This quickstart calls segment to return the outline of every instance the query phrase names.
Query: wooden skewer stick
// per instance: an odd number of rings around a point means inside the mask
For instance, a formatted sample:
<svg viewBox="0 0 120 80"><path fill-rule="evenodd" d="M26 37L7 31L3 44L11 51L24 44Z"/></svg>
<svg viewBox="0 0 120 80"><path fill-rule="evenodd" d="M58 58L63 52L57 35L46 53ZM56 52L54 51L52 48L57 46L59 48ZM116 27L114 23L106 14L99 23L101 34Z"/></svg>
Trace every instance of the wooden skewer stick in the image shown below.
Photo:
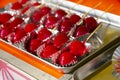
<svg viewBox="0 0 120 80"><path fill-rule="evenodd" d="M102 21L93 32L89 35L85 41L86 42L91 38L98 29L101 29L99 28L103 25Z"/></svg>
<svg viewBox="0 0 120 80"><path fill-rule="evenodd" d="M97 27L88 37L84 42L87 42L94 34L102 25L104 23L100 23ZM98 16L97 20L98 22L98 18L99 19L109 10L113 7L113 4L111 5L106 9L105 10L105 11L102 15Z"/></svg>

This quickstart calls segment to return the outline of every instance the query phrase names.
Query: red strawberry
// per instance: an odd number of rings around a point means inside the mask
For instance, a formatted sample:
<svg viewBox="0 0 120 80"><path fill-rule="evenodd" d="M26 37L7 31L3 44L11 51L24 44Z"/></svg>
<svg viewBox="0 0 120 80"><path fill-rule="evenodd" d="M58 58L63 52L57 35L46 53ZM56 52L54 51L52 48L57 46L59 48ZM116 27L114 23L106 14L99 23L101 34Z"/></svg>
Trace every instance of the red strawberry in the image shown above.
<svg viewBox="0 0 120 80"><path fill-rule="evenodd" d="M51 12L51 8L47 6L45 6L41 8L40 11L41 14L46 15L50 13Z"/></svg>
<svg viewBox="0 0 120 80"><path fill-rule="evenodd" d="M15 2L14 4L13 2L11 9L16 10L22 9L22 4L18 3L20 2Z"/></svg>
<svg viewBox="0 0 120 80"><path fill-rule="evenodd" d="M9 21L11 17L12 19L12 16L8 13L3 13L1 14L0 15L0 25L2 23L3 24Z"/></svg>
<svg viewBox="0 0 120 80"><path fill-rule="evenodd" d="M37 38L37 33L34 31L30 33L30 39L34 39Z"/></svg>
<svg viewBox="0 0 120 80"><path fill-rule="evenodd" d="M60 19L66 15L68 14L63 10L61 9L59 9L55 11L54 16L58 18L59 19Z"/></svg>
<svg viewBox="0 0 120 80"><path fill-rule="evenodd" d="M15 32L14 38L13 39L14 43L19 41L24 37L26 36L26 31L25 33L24 29L18 28Z"/></svg>
<svg viewBox="0 0 120 80"><path fill-rule="evenodd" d="M59 48L63 46L69 39L66 34L62 33L58 33L56 37L55 37L53 42L55 47Z"/></svg>
<svg viewBox="0 0 120 80"><path fill-rule="evenodd" d="M94 19L96 18L90 17L86 18L83 20L83 22L85 26L89 31L90 32L94 31L96 29L97 25L98 25L96 20Z"/></svg>
<svg viewBox="0 0 120 80"><path fill-rule="evenodd" d="M47 45L42 54L42 57L45 58L50 58L51 55L58 51L57 48L52 45Z"/></svg>
<svg viewBox="0 0 120 80"><path fill-rule="evenodd" d="M25 27L25 31L26 33L34 31L37 27L37 25L36 24L31 22L32 23L28 23Z"/></svg>
<svg viewBox="0 0 120 80"><path fill-rule="evenodd" d="M8 36L12 31L9 27L6 26L2 28L0 32L0 37L3 39L5 39L7 35Z"/></svg>
<svg viewBox="0 0 120 80"><path fill-rule="evenodd" d="M47 19L46 24L45 22L45 27L50 28L54 28L55 27L54 24L56 24L58 20L57 18L53 16L49 16Z"/></svg>
<svg viewBox="0 0 120 80"><path fill-rule="evenodd" d="M45 28L41 29L38 33L38 39L40 39L42 41L50 37L52 34L48 29Z"/></svg>
<svg viewBox="0 0 120 80"><path fill-rule="evenodd" d="M61 54L59 58L59 62L61 66L64 66L72 64L77 60L77 58L69 52L65 52Z"/></svg>
<svg viewBox="0 0 120 80"><path fill-rule="evenodd" d="M88 33L90 32L88 30L85 26L81 25L80 25L75 32L75 37L79 37Z"/></svg>
<svg viewBox="0 0 120 80"><path fill-rule="evenodd" d="M32 15L31 17L32 21L36 23L36 22L40 22L40 21L44 15L40 13L35 11Z"/></svg>
<svg viewBox="0 0 120 80"><path fill-rule="evenodd" d="M76 24L81 18L81 17L75 14L72 14L70 17L70 21L74 24Z"/></svg>
<svg viewBox="0 0 120 80"><path fill-rule="evenodd" d="M74 54L74 55L80 57L78 56L82 56L87 52L86 47L83 43L77 40L73 41L72 42L69 47L70 47L70 52Z"/></svg>
<svg viewBox="0 0 120 80"><path fill-rule="evenodd" d="M60 32L67 33L70 31L73 26L73 25L69 20L65 20L61 23L60 28Z"/></svg>
<svg viewBox="0 0 120 80"><path fill-rule="evenodd" d="M36 49L41 45L41 41L37 39L33 39L30 41L29 50L30 48L30 52L35 52Z"/></svg>
<svg viewBox="0 0 120 80"><path fill-rule="evenodd" d="M10 26L13 30L15 28L24 21L22 18L18 17L16 18L10 23Z"/></svg>

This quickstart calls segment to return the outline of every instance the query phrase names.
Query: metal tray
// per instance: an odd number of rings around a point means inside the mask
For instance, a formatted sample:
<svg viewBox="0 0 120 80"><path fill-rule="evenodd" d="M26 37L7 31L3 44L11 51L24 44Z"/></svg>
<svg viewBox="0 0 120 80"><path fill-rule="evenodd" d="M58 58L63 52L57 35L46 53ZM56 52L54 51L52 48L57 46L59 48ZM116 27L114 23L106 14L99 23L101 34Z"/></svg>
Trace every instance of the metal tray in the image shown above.
<svg viewBox="0 0 120 80"><path fill-rule="evenodd" d="M99 22L103 22L103 26L96 32L96 35L99 36L99 39L97 39L98 41L101 40L103 42L97 49L92 52L88 53L90 54L88 55L74 65L73 65L69 67L65 67L57 66L43 59L33 55L30 53L26 51L16 47L15 46L14 47L18 49L19 50L20 50L33 57L36 59L40 60L40 61L44 62L44 63L49 65L56 69L57 69L63 72L64 73L69 73L74 71L78 68L82 66L88 62L89 61L101 54L103 54L103 52L119 42L120 40L120 27L118 27L119 25L115 23L105 19L99 19L98 23ZM81 10L77 11L73 9L73 10L70 11L77 14L83 14L83 12ZM65 10L67 10L70 8L65 7L64 4L63 5L59 5L59 8L61 8ZM56 4L51 2L50 4L49 2L49 6L56 6ZM96 14L90 14L87 16L92 16L96 17ZM13 45L12 45L0 39L2 41L5 43L9 44L9 45L13 46ZM98 12L102 13L104 12L100 11ZM93 44L93 46L97 46L95 45ZM93 36L94 38L94 35Z"/></svg>

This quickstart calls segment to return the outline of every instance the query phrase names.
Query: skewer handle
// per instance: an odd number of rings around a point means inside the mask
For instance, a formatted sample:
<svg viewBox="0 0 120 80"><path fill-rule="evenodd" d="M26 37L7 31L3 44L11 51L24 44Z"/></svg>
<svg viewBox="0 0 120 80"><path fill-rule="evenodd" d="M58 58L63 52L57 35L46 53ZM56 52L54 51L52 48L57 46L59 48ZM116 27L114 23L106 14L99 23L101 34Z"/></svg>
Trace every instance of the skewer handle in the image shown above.
<svg viewBox="0 0 120 80"><path fill-rule="evenodd" d="M94 34L99 28L100 30L100 26L101 28L103 24L102 21L97 27L88 37L84 42L87 42Z"/></svg>

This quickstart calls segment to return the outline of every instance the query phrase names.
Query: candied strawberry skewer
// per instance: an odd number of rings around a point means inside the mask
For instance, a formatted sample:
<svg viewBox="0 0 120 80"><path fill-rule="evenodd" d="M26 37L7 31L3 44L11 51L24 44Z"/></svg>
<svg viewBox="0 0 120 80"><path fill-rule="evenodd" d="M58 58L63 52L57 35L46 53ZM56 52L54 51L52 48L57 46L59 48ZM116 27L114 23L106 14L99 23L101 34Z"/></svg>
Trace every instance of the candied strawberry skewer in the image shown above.
<svg viewBox="0 0 120 80"><path fill-rule="evenodd" d="M17 26L23 23L23 19L19 17L16 17L12 22L12 20L8 22L3 24L3 28L1 30L0 35L1 33L1 38L4 39L8 39L9 35L14 32L15 29L19 27ZM6 18L6 17L5 16L5 18ZM4 21L4 20L3 19L3 21Z"/></svg>
<svg viewBox="0 0 120 80"><path fill-rule="evenodd" d="M102 2L99 2L99 3L92 8L92 9L85 13L84 13L79 22L77 22L77 25L81 25L83 22L83 26L84 24L85 26L89 31L89 32L87 32L87 29L86 31L84 27L84 29L83 34L85 31L85 34L88 33L90 32L91 29L91 32L97 27L98 23L97 22L93 17L89 17L85 18L88 14L89 12L93 10L100 5L101 5ZM80 28L79 28L77 30L79 34L80 30L79 32ZM83 28L82 27L82 29L83 29ZM82 30L81 29L81 31L82 31Z"/></svg>
<svg viewBox="0 0 120 80"><path fill-rule="evenodd" d="M98 16L96 20L92 17L88 17L83 20L83 24L84 24L87 29L88 27L88 29L90 33L94 31L97 27L98 23L97 25L98 18L99 20L105 13L106 12L113 6L113 4L111 5L103 11L105 11L105 12L99 16ZM87 14L87 13L86 12L86 14Z"/></svg>
<svg viewBox="0 0 120 80"><path fill-rule="evenodd" d="M83 20L83 24L78 27L76 27L76 30L74 34L75 37L80 37L84 35L84 34L88 34L91 33L97 28L98 24L97 22L98 20L104 13L103 14L96 19L96 21L93 17L89 17L83 19L83 18L80 20L84 19ZM112 6L112 5L108 7L105 11L105 12L111 8ZM94 7L94 8L101 4L100 2L98 5ZM86 16L89 12L86 12L88 13L85 13ZM91 11L91 10L90 9L90 11ZM84 17L85 17L85 16L84 15ZM82 27L81 28L81 26L82 26Z"/></svg>

